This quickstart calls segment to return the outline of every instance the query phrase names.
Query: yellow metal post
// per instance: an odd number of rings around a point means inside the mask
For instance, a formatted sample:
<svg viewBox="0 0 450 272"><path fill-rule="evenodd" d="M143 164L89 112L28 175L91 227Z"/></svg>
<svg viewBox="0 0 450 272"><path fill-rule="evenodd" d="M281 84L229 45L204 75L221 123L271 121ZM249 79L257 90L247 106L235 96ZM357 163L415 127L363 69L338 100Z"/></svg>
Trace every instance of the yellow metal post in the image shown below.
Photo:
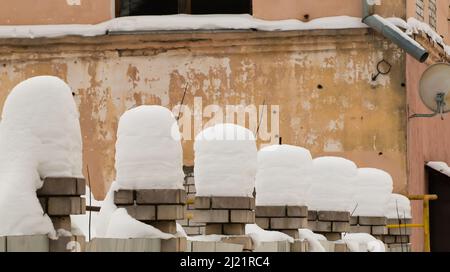
<svg viewBox="0 0 450 272"><path fill-rule="evenodd" d="M425 252L431 252L430 232L429 215L429 201L432 200L437 200L439 196L435 195L413 195L408 197L411 200L422 200L423 202L423 218L424 238L424 248Z"/></svg>

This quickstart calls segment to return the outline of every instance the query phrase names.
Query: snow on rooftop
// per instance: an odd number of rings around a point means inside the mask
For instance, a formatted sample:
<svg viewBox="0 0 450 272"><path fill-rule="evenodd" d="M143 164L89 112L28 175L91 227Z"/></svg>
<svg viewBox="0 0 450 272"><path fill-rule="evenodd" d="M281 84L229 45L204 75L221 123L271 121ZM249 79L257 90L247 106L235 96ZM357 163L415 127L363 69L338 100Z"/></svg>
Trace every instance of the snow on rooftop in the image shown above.
<svg viewBox="0 0 450 272"><path fill-rule="evenodd" d="M427 165L428 166L433 169L442 173L450 177L450 166L445 162L428 162Z"/></svg>

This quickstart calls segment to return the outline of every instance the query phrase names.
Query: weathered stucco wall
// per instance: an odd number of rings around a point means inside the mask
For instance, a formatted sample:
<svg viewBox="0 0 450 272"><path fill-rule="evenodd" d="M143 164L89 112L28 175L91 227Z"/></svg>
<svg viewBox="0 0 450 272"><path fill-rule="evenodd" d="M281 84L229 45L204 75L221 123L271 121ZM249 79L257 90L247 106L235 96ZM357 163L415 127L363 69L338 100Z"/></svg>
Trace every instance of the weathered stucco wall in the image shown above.
<svg viewBox="0 0 450 272"><path fill-rule="evenodd" d="M443 121L439 116L432 118L414 118L409 120L408 125L408 170L409 194L420 195L428 193L428 185L425 170L425 164L429 161L442 161L450 163L450 141L448 141L450 133L450 119L447 114ZM419 91L419 84L421 76L428 66L420 63L408 56L406 60L407 68L407 97L409 112L410 115L417 113L430 113L430 111L425 107L420 98ZM423 251L423 229L413 229L414 251ZM422 202L418 201L413 201L413 216L415 223L422 223Z"/></svg>
<svg viewBox="0 0 450 272"><path fill-rule="evenodd" d="M40 24L96 24L110 19L114 17L114 0L30 0L2 0L0 4L0 25L17 25Z"/></svg>
<svg viewBox="0 0 450 272"><path fill-rule="evenodd" d="M114 148L118 118L127 109L139 104L159 104L171 108L180 103L184 88L188 85L185 105L192 107L194 97L203 97L203 106L210 104L257 104L280 105L280 133L284 143L307 147L316 155L338 155L352 159L361 166L378 167L389 171L395 180L396 192L406 192L406 132L404 74L404 54L396 47L379 38L367 29L333 31L273 32L166 33L158 34L109 36L93 38L79 38L20 40L3 40L0 49L0 106L13 86L31 76L47 74L59 76L69 83L75 92L80 111L84 146L84 163L88 164L96 197L102 198L114 176ZM372 83L371 76L375 73L376 64L384 58L393 65L391 73ZM192 141L183 141L185 165L193 165Z"/></svg>

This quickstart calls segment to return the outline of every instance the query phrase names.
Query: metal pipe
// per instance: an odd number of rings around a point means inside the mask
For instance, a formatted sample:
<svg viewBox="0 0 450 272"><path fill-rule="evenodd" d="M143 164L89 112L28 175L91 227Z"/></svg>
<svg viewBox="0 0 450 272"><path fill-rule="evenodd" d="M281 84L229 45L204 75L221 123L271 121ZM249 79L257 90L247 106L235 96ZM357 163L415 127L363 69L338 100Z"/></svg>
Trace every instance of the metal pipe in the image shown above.
<svg viewBox="0 0 450 272"><path fill-rule="evenodd" d="M421 62L425 62L429 55L426 49L396 26L384 18L376 14L373 14L371 10L373 6L368 3L369 0L363 0L363 17L362 21L366 24L403 49L409 54L416 59Z"/></svg>
<svg viewBox="0 0 450 272"><path fill-rule="evenodd" d="M394 225L389 225L385 226L389 229L393 229L406 228L422 228L425 226L422 224L392 224Z"/></svg>

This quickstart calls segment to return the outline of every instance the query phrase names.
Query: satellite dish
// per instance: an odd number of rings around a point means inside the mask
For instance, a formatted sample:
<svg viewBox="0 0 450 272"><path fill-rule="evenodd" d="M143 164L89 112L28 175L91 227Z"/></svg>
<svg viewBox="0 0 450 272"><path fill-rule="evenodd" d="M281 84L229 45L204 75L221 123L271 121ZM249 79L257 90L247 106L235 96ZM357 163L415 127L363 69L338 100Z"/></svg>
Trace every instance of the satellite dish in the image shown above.
<svg viewBox="0 0 450 272"><path fill-rule="evenodd" d="M423 74L420 80L419 87L419 91L420 97L425 106L429 109L435 113L433 114L416 114L411 117L432 117L437 115L446 113L450 112L450 65L445 63L436 63L438 64L431 65Z"/></svg>

